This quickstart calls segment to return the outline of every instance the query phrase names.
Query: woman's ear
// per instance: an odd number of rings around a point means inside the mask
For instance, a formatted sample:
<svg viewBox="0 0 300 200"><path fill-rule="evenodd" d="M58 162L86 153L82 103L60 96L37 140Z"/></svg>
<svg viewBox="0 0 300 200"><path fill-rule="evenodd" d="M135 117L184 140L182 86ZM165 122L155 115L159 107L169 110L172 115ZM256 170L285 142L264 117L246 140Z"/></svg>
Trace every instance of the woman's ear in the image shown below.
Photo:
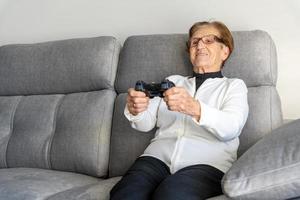
<svg viewBox="0 0 300 200"><path fill-rule="evenodd" d="M223 45L222 52L222 58L224 62L228 57L230 53L230 52L229 48L225 45Z"/></svg>

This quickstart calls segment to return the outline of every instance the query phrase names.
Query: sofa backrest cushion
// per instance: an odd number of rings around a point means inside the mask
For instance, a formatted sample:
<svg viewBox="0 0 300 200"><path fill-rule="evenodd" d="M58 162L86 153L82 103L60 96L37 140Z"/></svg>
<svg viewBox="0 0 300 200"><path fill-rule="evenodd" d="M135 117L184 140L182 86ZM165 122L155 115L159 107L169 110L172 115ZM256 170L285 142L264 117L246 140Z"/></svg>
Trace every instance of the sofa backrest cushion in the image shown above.
<svg viewBox="0 0 300 200"><path fill-rule="evenodd" d="M270 36L264 31L257 30L255 31L237 31L233 33L235 45L235 49L223 68L223 74L228 77L235 77L244 80L248 88L249 117L240 137L240 145L238 153L240 155L258 140L282 123L281 103L276 89L277 71L277 62L276 51L274 43ZM127 39L121 52L120 57L116 81L116 89L119 94L125 94L130 87L134 87L136 80L143 80L146 82L159 82L166 77L173 74L188 75L192 75L192 68L186 48L185 43L188 39L187 34L167 34L165 35L155 35L133 36ZM138 132L134 131L130 126L128 121L124 118L123 111L125 103L125 98L119 95L116 102L112 133L112 140L110 162L110 176L114 176L123 174L137 157L141 154L152 137L154 130L149 134L141 133L137 136Z"/></svg>
<svg viewBox="0 0 300 200"><path fill-rule="evenodd" d="M90 38L72 39L60 41L56 41L33 44L20 44L8 45L0 47L0 96L46 94L60 94L90 91L113 88L116 74L116 67L119 55L120 46L113 37L103 36L104 37Z"/></svg>
<svg viewBox="0 0 300 200"><path fill-rule="evenodd" d="M192 66L190 62L185 43L188 39L187 34L166 34L164 35L152 35L132 36L127 39L121 52L120 57L116 82L116 89L118 93L126 92L129 87L133 87L136 80L142 79L147 82L159 82L165 77L176 74L185 75L192 75ZM235 46L233 52L230 57L226 62L223 72L228 77L236 77L245 81L247 87L266 86L276 86L277 76L277 62L276 49L273 41L267 32L259 30L254 31L238 31L232 32Z"/></svg>
<svg viewBox="0 0 300 200"><path fill-rule="evenodd" d="M11 167L26 167L52 169L83 173L98 177L107 176L109 155L109 147L113 109L116 94L113 88L120 46L113 37L99 37L86 39L77 39L28 45L14 45L1 47L0 55L5 61L0 61L0 70L10 77L6 79L2 73L0 79L0 168Z"/></svg>

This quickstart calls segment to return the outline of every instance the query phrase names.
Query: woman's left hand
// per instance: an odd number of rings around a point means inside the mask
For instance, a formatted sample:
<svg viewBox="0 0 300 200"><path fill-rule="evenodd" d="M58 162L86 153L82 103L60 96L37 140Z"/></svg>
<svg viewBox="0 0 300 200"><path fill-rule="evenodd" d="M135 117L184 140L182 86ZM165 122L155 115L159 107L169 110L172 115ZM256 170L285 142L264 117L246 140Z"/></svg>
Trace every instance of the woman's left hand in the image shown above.
<svg viewBox="0 0 300 200"><path fill-rule="evenodd" d="M201 114L201 107L199 102L195 99L182 87L173 87L164 92L164 98L163 98L167 105L169 110L173 111L177 111L186 114L190 115L198 121L200 120Z"/></svg>

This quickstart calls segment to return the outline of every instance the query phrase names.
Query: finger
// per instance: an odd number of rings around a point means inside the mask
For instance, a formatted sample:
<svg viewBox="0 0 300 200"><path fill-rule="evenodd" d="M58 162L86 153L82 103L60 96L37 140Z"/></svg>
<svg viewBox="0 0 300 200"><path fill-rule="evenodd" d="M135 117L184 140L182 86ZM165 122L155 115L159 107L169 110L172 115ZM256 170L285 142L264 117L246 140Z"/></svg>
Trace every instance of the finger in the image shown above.
<svg viewBox="0 0 300 200"><path fill-rule="evenodd" d="M131 103L129 104L128 105L128 109L130 113L138 114L139 112L137 111L141 108L136 108L136 105L132 103Z"/></svg>
<svg viewBox="0 0 300 200"><path fill-rule="evenodd" d="M133 106L133 108L139 108L137 109L142 108L147 108L148 104L146 103L136 103L138 104L134 103Z"/></svg>
<svg viewBox="0 0 300 200"><path fill-rule="evenodd" d="M127 91L127 93L131 93L129 92L134 91L134 88L129 88Z"/></svg>
<svg viewBox="0 0 300 200"><path fill-rule="evenodd" d="M175 111L185 113L185 111L184 107L183 107L179 105L172 105L168 106L168 109L172 111Z"/></svg>
<svg viewBox="0 0 300 200"><path fill-rule="evenodd" d="M141 101L131 101L127 102L128 107L133 109L140 108L138 109L142 108L146 108L145 109L148 107L149 103L149 102L148 98L144 98L146 99L142 99Z"/></svg>
<svg viewBox="0 0 300 200"><path fill-rule="evenodd" d="M175 107L179 107L180 106L180 102L176 101L168 101L167 104L167 106L172 107L170 106Z"/></svg>
<svg viewBox="0 0 300 200"><path fill-rule="evenodd" d="M133 108L129 109L130 113L134 114L135 115L136 115L146 110L146 108Z"/></svg>
<svg viewBox="0 0 300 200"><path fill-rule="evenodd" d="M177 106L168 106L168 109L171 111L178 111Z"/></svg>
<svg viewBox="0 0 300 200"><path fill-rule="evenodd" d="M170 95L176 92L176 87L173 87L167 90L163 93L164 95L165 96Z"/></svg>
<svg viewBox="0 0 300 200"><path fill-rule="evenodd" d="M129 95L128 95L126 100L127 104L131 104L136 103L136 104L141 103L145 103L149 104L149 97L132 97Z"/></svg>
<svg viewBox="0 0 300 200"><path fill-rule="evenodd" d="M127 92L129 96L132 96L130 97L134 96L134 92L135 92L134 88L129 88Z"/></svg>
<svg viewBox="0 0 300 200"><path fill-rule="evenodd" d="M148 105L148 104L145 103L141 104L130 103L129 105L128 103L128 107L133 110L136 109L147 109Z"/></svg>
<svg viewBox="0 0 300 200"><path fill-rule="evenodd" d="M137 104L142 103L148 103L149 101L149 97L136 97L132 99L132 102Z"/></svg>
<svg viewBox="0 0 300 200"><path fill-rule="evenodd" d="M178 108L176 109L179 110L185 110L186 108L186 104L180 100L171 100L167 102L167 106L170 106Z"/></svg>
<svg viewBox="0 0 300 200"><path fill-rule="evenodd" d="M128 94L132 97L146 97L146 94L144 92L138 91L137 91L133 88L129 88L128 90Z"/></svg>
<svg viewBox="0 0 300 200"><path fill-rule="evenodd" d="M127 107L129 112L133 115L137 115L138 114L134 108L128 104Z"/></svg>
<svg viewBox="0 0 300 200"><path fill-rule="evenodd" d="M182 99L182 95L178 94L171 94L173 95L168 95L164 97L164 99L167 103L167 101L176 100L181 100Z"/></svg>
<svg viewBox="0 0 300 200"><path fill-rule="evenodd" d="M128 105L130 105L134 103L134 98L136 98L129 95L127 95L127 97L126 101Z"/></svg>
<svg viewBox="0 0 300 200"><path fill-rule="evenodd" d="M173 87L165 91L166 96L167 95L179 93L183 90L185 89L181 87Z"/></svg>
<svg viewBox="0 0 300 200"><path fill-rule="evenodd" d="M143 112L147 109L145 108L138 108L134 110L138 113L139 113Z"/></svg>

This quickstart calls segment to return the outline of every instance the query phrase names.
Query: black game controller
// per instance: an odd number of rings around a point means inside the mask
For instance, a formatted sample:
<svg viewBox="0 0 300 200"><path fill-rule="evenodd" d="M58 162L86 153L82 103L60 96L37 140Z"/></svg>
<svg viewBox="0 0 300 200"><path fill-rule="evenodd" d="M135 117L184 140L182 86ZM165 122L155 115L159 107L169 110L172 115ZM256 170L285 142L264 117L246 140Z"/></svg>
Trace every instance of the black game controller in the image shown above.
<svg viewBox="0 0 300 200"><path fill-rule="evenodd" d="M163 93L168 89L174 87L175 85L171 80L170 82L167 78L160 83L152 83L148 84L141 80L137 81L135 85L135 90L137 91L141 91L145 93L149 98L159 97L163 97Z"/></svg>

